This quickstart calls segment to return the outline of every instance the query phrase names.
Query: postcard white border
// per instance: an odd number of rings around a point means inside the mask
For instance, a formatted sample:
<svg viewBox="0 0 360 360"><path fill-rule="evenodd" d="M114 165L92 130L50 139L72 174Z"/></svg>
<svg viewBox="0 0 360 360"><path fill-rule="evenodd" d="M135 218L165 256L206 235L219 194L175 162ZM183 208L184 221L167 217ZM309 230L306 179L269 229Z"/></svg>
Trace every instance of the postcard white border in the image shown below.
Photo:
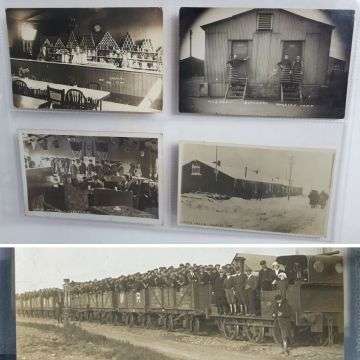
<svg viewBox="0 0 360 360"><path fill-rule="evenodd" d="M206 229L221 230L229 232L258 233L256 234L270 234L280 236L304 237L303 238L326 240L330 234L330 222L334 209L336 197L336 185L337 178L336 176L338 164L338 156L336 148L311 148L272 146L263 146L244 144L225 143L210 141L191 141L181 140L179 144L178 173L177 208L177 224L179 227L190 228L201 228ZM248 229L222 227L191 224L188 224L181 222L182 207L181 204L182 170L183 148L184 146L189 144L200 145L232 147L275 150L302 151L333 152L333 163L331 177L330 202L327 219L324 223L324 233L317 235L311 235L299 233L293 233L277 232Z"/></svg>
<svg viewBox="0 0 360 360"><path fill-rule="evenodd" d="M17 133L17 138L19 146L19 150L21 169L22 186L24 205L24 211L26 216L33 216L51 218L55 218L75 220L102 221L106 221L120 223L125 223L163 226L163 140L163 135L160 133L144 132L121 132L87 131L58 130L21 129ZM158 209L159 219L150 219L138 217L88 214L81 214L77 213L73 214L44 211L30 211L28 203L28 193L26 175L24 152L23 137L24 134L55 135L91 136L98 137L112 137L145 138L143 139L154 138L158 139L158 202Z"/></svg>

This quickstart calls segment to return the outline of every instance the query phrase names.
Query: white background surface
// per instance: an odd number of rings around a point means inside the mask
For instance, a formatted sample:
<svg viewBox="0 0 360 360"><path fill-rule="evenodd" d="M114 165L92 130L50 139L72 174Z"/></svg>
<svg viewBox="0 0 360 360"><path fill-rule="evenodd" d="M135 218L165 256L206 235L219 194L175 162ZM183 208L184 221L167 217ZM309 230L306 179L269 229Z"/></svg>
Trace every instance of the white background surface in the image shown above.
<svg viewBox="0 0 360 360"><path fill-rule="evenodd" d="M178 113L178 15L180 6L275 7L357 9L358 2L354 0L328 1L302 0L277 1L177 0L149 1L125 0L120 1L44 0L0 0L1 9L0 18L0 78L1 82L0 107L0 243L160 243L164 242L191 243L278 243L291 242L296 243L321 241L316 239L291 236L240 232L176 228L177 161L177 141L182 140L202 140L255 145L309 147L331 147L337 149L337 165L332 217L330 221L329 237L323 240L342 242L357 242L360 231L360 130L358 115L360 111L359 84L358 27L358 16L356 15L346 117L344 121L324 120L260 118L205 116ZM121 114L53 113L21 112L12 110L10 104L10 69L7 44L7 36L4 7L46 7L163 6L165 63L164 88L164 110L161 114L145 115ZM23 208L19 153L15 136L18 129L38 129L124 131L144 131L159 132L163 134L164 154L163 170L164 174L164 227L152 227L103 222L96 222L25 217Z"/></svg>

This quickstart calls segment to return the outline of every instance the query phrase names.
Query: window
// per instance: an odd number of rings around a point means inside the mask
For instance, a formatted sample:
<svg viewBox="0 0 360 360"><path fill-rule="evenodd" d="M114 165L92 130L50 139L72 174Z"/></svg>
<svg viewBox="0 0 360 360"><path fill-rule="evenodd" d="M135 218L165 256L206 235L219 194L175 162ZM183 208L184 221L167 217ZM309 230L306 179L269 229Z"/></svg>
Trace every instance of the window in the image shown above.
<svg viewBox="0 0 360 360"><path fill-rule="evenodd" d="M257 31L272 31L273 25L273 13L259 12L257 18Z"/></svg>
<svg viewBox="0 0 360 360"><path fill-rule="evenodd" d="M196 164L192 164L191 175L194 176L201 176L200 167L200 165Z"/></svg>

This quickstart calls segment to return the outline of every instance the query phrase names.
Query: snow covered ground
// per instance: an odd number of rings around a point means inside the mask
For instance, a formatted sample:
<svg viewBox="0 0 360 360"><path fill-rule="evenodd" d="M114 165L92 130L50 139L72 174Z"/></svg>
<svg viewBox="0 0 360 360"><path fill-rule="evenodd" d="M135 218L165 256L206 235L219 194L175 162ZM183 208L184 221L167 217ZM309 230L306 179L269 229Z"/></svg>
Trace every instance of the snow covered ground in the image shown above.
<svg viewBox="0 0 360 360"><path fill-rule="evenodd" d="M227 200L216 200L204 194L190 194L188 193L181 196L181 202L180 223L191 225L211 226L237 229L263 231L286 233L320 236L326 235L326 229L328 212L328 208L324 209L319 208L311 208L307 196L291 197L289 201L287 197L264 199L262 201L252 200L247 200L239 198L231 198Z"/></svg>

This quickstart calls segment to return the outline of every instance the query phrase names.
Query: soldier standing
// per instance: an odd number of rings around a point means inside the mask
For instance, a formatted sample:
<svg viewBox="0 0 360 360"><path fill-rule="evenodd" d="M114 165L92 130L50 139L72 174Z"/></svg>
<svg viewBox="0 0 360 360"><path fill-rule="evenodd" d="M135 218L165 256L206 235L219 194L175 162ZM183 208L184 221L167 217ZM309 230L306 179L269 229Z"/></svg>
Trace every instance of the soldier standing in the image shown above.
<svg viewBox="0 0 360 360"><path fill-rule="evenodd" d="M246 272L247 273L246 290L247 299L248 315L251 316L256 316L257 309L258 287L258 275L249 268L248 268Z"/></svg>
<svg viewBox="0 0 360 360"><path fill-rule="evenodd" d="M258 284L260 290L265 291L270 291L273 289L272 282L275 280L276 276L274 271L268 267L266 262L267 261L263 260L260 263L261 269L259 272L259 279Z"/></svg>
<svg viewBox="0 0 360 360"><path fill-rule="evenodd" d="M224 286L226 298L229 307L230 313L231 314L235 314L236 312L236 304L234 291L233 286L233 277L232 277L230 272L228 271L224 280Z"/></svg>
<svg viewBox="0 0 360 360"><path fill-rule="evenodd" d="M286 299L282 299L281 295L277 295L273 304L272 309L272 316L274 319L274 324L275 328L278 328L281 336L282 345L283 353L289 355L289 351L288 346L292 339L292 327L291 318L292 310Z"/></svg>
<svg viewBox="0 0 360 360"><path fill-rule="evenodd" d="M233 277L233 286L235 295L236 303L236 308L237 312L241 314L247 314L246 297L245 288L247 279L247 275L243 272L242 271L238 271Z"/></svg>
<svg viewBox="0 0 360 360"><path fill-rule="evenodd" d="M217 308L219 314L225 314L227 309L226 302L226 297L224 285L225 277L226 279L225 273L223 269L219 270L219 274L214 280L213 286L214 292L215 301Z"/></svg>

